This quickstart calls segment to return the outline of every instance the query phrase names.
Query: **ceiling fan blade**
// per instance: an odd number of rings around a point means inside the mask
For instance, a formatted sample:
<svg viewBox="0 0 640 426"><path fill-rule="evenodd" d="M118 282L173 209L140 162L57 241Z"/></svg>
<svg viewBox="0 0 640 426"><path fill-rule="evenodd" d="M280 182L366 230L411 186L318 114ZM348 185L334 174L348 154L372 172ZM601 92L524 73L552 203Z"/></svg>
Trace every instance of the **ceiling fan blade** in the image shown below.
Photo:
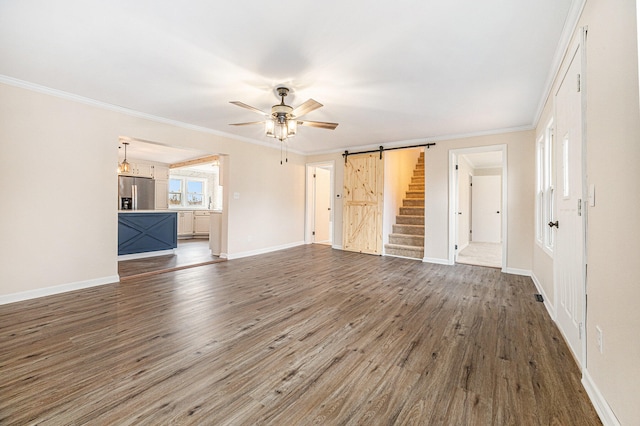
<svg viewBox="0 0 640 426"><path fill-rule="evenodd" d="M231 103L238 106L252 111L258 113L262 115L268 116L269 114L256 108L239 101L230 101L230 103Z"/></svg>
<svg viewBox="0 0 640 426"><path fill-rule="evenodd" d="M309 99L291 111L291 115L294 117L299 117L304 115L310 112L323 106L324 105L312 99Z"/></svg>
<svg viewBox="0 0 640 426"><path fill-rule="evenodd" d="M297 120L298 125L313 127L325 129L334 130L338 125L338 123L323 122L313 121L303 121Z"/></svg>
<svg viewBox="0 0 640 426"><path fill-rule="evenodd" d="M266 122L262 121L256 121L252 122L235 123L231 123L228 125L239 126L243 126L259 124L263 124Z"/></svg>

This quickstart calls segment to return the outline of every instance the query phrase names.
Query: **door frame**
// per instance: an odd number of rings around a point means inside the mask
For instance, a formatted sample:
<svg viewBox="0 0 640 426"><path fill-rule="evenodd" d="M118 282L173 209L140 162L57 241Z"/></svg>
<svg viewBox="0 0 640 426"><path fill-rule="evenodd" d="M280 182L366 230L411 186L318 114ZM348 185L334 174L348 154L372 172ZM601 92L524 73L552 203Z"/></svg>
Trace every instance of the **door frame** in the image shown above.
<svg viewBox="0 0 640 426"><path fill-rule="evenodd" d="M304 236L305 244L312 244L314 240L312 233L315 227L315 191L313 174L316 168L322 168L329 169L330 173L331 220L330 234L332 246L335 242L335 194L335 160L321 162L307 163L305 166L306 192L305 211L305 232Z"/></svg>
<svg viewBox="0 0 640 426"><path fill-rule="evenodd" d="M458 233L457 219L458 199L458 175L456 172L456 166L459 156L469 154L498 151L502 152L502 206L501 224L502 236L502 259L501 272L507 272L508 234L507 225L508 207L508 171L507 144L500 144L498 145L491 145L465 148L453 149L449 150L449 218L448 222L449 232L448 263L450 265L455 264L455 249Z"/></svg>

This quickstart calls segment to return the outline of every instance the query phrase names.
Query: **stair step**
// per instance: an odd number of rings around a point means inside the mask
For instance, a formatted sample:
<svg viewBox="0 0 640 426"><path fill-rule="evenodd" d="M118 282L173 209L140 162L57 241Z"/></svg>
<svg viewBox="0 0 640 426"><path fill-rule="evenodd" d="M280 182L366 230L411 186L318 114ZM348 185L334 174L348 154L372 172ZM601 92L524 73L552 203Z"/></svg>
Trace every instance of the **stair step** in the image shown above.
<svg viewBox="0 0 640 426"><path fill-rule="evenodd" d="M423 248L424 244L424 235L419 235L397 234L389 234L389 243L410 246L414 246L419 248Z"/></svg>
<svg viewBox="0 0 640 426"><path fill-rule="evenodd" d="M394 224L392 227L392 232L395 234L421 235L424 236L424 225L399 224Z"/></svg>
<svg viewBox="0 0 640 426"><path fill-rule="evenodd" d="M417 259L421 260L424 256L424 249L416 247L402 245L392 244L385 244L385 254L389 255L398 256Z"/></svg>
<svg viewBox="0 0 640 426"><path fill-rule="evenodd" d="M403 200L403 207L424 207L425 203L425 202L424 198L406 198L404 199Z"/></svg>
<svg viewBox="0 0 640 426"><path fill-rule="evenodd" d="M424 225L424 216L416 215L400 215L396 216L396 224L407 224L420 225Z"/></svg>
<svg viewBox="0 0 640 426"><path fill-rule="evenodd" d="M411 179L411 183L420 183L424 184L425 180L424 176L412 176Z"/></svg>
<svg viewBox="0 0 640 426"><path fill-rule="evenodd" d="M412 190L406 191L406 198L420 198L424 199L424 189L420 190Z"/></svg>
<svg viewBox="0 0 640 426"><path fill-rule="evenodd" d="M420 183L410 183L409 186L409 190L411 191L420 190L424 195L424 182Z"/></svg>
<svg viewBox="0 0 640 426"><path fill-rule="evenodd" d="M399 210L400 215L420 216L424 216L424 207L400 207Z"/></svg>
<svg viewBox="0 0 640 426"><path fill-rule="evenodd" d="M424 162L418 162L415 167L415 170L424 170Z"/></svg>

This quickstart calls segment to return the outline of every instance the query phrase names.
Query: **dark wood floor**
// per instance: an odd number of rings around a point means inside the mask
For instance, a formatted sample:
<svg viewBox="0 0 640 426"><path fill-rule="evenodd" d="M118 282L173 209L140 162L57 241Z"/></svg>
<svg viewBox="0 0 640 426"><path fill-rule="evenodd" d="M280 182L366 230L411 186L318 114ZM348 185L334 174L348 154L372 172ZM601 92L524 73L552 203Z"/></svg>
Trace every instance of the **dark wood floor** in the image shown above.
<svg viewBox="0 0 640 426"><path fill-rule="evenodd" d="M121 280L125 280L135 276L145 276L198 266L225 261L225 260L211 254L209 247L209 241L206 239L187 239L183 240L179 240L175 254L138 259L127 260L118 262L118 272Z"/></svg>
<svg viewBox="0 0 640 426"><path fill-rule="evenodd" d="M464 265L440 266L399 258L362 255L311 245L264 255L140 278L66 294L0 306L0 424L156 424L293 425L301 424L530 425L596 425L600 423L580 383L580 374L564 342L542 305L534 300L535 288L529 278L505 274L495 269Z"/></svg>

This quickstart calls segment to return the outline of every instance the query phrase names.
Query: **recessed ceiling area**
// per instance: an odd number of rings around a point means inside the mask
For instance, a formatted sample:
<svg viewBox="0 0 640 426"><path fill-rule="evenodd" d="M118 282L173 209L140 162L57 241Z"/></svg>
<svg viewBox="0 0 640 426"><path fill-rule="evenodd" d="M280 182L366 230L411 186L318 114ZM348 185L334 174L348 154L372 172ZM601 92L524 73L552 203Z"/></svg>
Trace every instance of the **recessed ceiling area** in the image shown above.
<svg viewBox="0 0 640 426"><path fill-rule="evenodd" d="M292 89L286 103L295 107L311 97L325 106L304 116L308 120L341 123L334 131L304 127L289 142L289 149L308 154L369 146L533 127L551 78L565 24L576 0L490 0L428 1L400 0L393 2L283 0L277 4L254 0L239 3L196 0L185 3L163 0L153 2L38 0L0 2L0 83L18 80L161 118L204 128L235 138L279 145L279 141L266 137L260 125L235 127L228 124L254 120L254 115L229 103L237 100L267 111L279 101L273 90L281 84Z"/></svg>

